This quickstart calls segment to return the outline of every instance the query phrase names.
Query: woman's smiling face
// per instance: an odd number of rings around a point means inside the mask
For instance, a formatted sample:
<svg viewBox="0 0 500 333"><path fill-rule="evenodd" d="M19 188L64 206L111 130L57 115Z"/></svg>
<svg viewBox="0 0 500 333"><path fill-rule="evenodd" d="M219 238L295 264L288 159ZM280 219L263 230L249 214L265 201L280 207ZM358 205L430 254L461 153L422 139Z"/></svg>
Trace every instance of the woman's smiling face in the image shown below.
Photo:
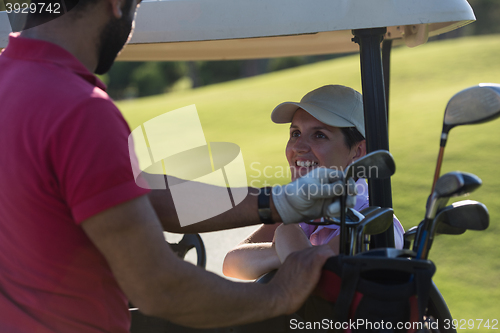
<svg viewBox="0 0 500 333"><path fill-rule="evenodd" d="M286 147L286 156L290 167L293 180L305 175L315 167L320 166L343 170L359 156L359 145L356 145L351 149L346 145L343 133L340 128L324 124L302 109L298 109L294 114L290 128L290 137Z"/></svg>

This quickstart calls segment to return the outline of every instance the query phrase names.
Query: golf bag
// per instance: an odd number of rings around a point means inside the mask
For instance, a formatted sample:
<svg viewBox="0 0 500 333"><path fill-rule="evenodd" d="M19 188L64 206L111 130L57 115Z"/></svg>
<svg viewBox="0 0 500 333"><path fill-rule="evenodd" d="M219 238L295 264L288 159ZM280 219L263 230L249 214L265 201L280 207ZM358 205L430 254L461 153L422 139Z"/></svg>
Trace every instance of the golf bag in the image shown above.
<svg viewBox="0 0 500 333"><path fill-rule="evenodd" d="M427 305L435 267L431 261L386 256L384 251L404 253L404 251L391 249L369 251L357 256L348 256L340 255L329 259L325 265L322 276L315 292L316 297L323 300L318 302L307 302L301 314L305 319L322 312L324 316L325 306L321 303L325 301L331 304L329 318L333 318L329 325L329 331L344 332L416 332L422 329L424 324L423 319Z"/></svg>

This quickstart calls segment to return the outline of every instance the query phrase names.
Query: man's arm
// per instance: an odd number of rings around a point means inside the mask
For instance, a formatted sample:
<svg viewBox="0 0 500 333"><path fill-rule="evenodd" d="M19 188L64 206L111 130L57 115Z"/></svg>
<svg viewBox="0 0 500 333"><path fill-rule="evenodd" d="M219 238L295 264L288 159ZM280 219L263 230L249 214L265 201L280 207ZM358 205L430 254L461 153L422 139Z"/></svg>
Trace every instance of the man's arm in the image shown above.
<svg viewBox="0 0 500 333"><path fill-rule="evenodd" d="M235 207L221 214L198 223L183 227L181 227L179 221L171 194L168 188L165 190L152 190L148 196L161 223L165 231L177 233L194 233L214 231L229 229L254 225L261 223L258 213L257 206L257 196L260 190L255 188L248 188L249 193L245 199ZM270 205L273 221L278 222L282 221L275 207L271 196ZM213 185L200 184L200 186L211 186Z"/></svg>
<svg viewBox="0 0 500 333"><path fill-rule="evenodd" d="M288 224L294 223L323 216L335 216L339 214L340 204L338 200L332 204L333 199L339 195L335 189L342 181L338 170L329 169L321 167L313 170L304 176L284 186L273 186L269 202L273 221ZM174 204L170 190L154 190L148 195L165 230L171 232L192 233L221 230L252 225L260 223L257 207L257 200L260 189L248 188L248 194L244 200L235 207L215 217L182 228L177 217ZM210 193L206 187L215 187L207 184L196 183L202 193ZM348 193L355 193L355 187ZM159 176L158 180L163 181L163 176ZM353 196L348 198L348 202L352 201ZM192 209L204 209L194 207Z"/></svg>
<svg viewBox="0 0 500 333"><path fill-rule="evenodd" d="M82 222L83 229L107 260L120 286L133 304L141 309L143 313L165 318L179 324L197 327L218 327L258 321L283 314L292 313L297 310L316 285L319 278L322 265L332 253L328 247L319 247L293 254L282 266L273 280L268 285L231 282L181 260L172 251L164 240L160 223L147 197L142 196L104 211Z"/></svg>

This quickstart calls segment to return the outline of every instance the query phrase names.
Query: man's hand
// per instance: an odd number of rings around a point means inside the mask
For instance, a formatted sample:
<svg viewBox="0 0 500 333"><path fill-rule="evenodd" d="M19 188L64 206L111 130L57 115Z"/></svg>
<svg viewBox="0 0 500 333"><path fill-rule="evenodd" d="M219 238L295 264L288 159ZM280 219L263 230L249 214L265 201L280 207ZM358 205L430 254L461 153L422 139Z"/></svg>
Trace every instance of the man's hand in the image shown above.
<svg viewBox="0 0 500 333"><path fill-rule="evenodd" d="M344 191L343 181L343 172L322 167L314 169L304 176L284 186L277 186L273 187L273 203L285 224L296 223L324 216L337 216L340 212L340 204L339 200L334 202L334 199L342 195ZM348 207L353 207L355 203L356 189L355 182L349 178L348 185L347 198L346 202Z"/></svg>
<svg viewBox="0 0 500 333"><path fill-rule="evenodd" d="M291 253L285 261L269 284L277 288L281 288L282 292L280 299L280 306L285 306L285 314L291 314L297 311L302 305L315 288L321 275L322 268L327 259L335 254L327 244L310 248L304 250Z"/></svg>

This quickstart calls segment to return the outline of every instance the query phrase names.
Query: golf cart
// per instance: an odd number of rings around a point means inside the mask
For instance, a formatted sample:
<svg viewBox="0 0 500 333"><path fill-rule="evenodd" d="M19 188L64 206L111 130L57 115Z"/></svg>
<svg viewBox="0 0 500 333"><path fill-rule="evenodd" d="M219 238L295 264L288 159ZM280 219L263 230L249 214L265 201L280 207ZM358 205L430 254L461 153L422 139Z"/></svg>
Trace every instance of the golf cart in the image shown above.
<svg viewBox="0 0 500 333"><path fill-rule="evenodd" d="M429 37L448 32L471 22L476 18L466 0L426 1L364 1L328 0L316 1L294 0L284 2L280 0L262 1L170 1L144 2L137 17L135 34L130 43L119 58L125 61L207 60L249 59L353 52L360 51L361 73L365 113L367 148L368 153L378 150L389 150L388 131L389 66L392 43L403 43L412 48L426 42ZM370 205L391 208L392 204L390 179L369 179ZM438 319L451 319L451 314L435 285L431 290L428 314ZM371 249L394 247L392 227L384 233L372 237ZM269 322L231 329L234 331L272 331L273 324Z"/></svg>
<svg viewBox="0 0 500 333"><path fill-rule="evenodd" d="M223 0L196 1L144 1L138 13L134 37L118 59L128 61L221 60L262 58L354 52L359 50L365 114L367 153L379 150L389 150L388 129L389 63L392 43L403 43L412 48L425 43L429 37L448 32L471 22L475 19L471 8L465 0L442 0L438 2L430 0L411 1L363 0L354 1L342 0L306 0L231 1ZM388 208L392 207L391 183L389 179L369 179L370 205ZM439 319L452 318L444 301L435 286L431 290L428 314ZM394 247L393 231L391 227L385 232L372 238L371 249ZM0 48L5 47L10 29L8 13L2 12L0 16ZM232 329L232 331L266 331L273 325L269 323ZM177 328L187 332L192 330Z"/></svg>

